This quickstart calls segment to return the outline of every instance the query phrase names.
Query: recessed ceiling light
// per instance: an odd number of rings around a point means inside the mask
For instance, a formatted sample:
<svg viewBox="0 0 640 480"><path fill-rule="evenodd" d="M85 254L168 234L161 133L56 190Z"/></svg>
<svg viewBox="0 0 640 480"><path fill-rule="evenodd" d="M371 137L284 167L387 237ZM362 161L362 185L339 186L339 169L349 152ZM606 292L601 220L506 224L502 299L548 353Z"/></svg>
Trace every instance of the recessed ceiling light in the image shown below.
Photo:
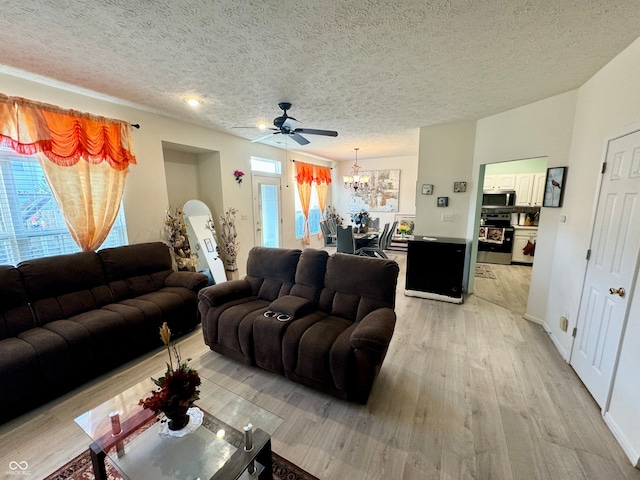
<svg viewBox="0 0 640 480"><path fill-rule="evenodd" d="M257 126L258 129L263 130L267 129L268 127L268 125L264 123L259 123Z"/></svg>
<svg viewBox="0 0 640 480"><path fill-rule="evenodd" d="M191 106L194 107L196 107L204 103L203 102L201 99L194 97L185 97L184 100L187 103Z"/></svg>

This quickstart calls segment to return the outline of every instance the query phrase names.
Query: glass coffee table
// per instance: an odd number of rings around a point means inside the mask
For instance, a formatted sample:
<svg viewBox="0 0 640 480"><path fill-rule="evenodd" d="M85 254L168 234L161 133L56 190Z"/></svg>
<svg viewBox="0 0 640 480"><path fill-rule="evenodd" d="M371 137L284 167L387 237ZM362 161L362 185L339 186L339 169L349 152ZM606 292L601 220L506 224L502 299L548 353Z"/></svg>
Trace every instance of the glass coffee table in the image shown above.
<svg viewBox="0 0 640 480"><path fill-rule="evenodd" d="M150 379L140 383L76 418L75 421L91 439L90 451L96 480L106 480L105 457L126 478L133 480L193 479L206 480L221 480L247 478L272 479L271 436L282 423L282 419L205 378L201 378L200 398L196 403L197 409L190 412L190 424L181 432L169 432L166 422L159 420L156 415L138 405L139 400L148 397L156 387ZM253 447L248 451L245 445L249 438Z"/></svg>

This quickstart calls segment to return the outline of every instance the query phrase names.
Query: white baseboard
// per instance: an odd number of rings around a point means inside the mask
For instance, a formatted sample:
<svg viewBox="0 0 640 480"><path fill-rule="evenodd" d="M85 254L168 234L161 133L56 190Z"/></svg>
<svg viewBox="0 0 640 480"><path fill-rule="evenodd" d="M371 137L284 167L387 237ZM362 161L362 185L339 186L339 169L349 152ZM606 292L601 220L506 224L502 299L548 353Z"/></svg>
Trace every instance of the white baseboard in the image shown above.
<svg viewBox="0 0 640 480"><path fill-rule="evenodd" d="M422 298L442 301L450 303L459 304L463 304L463 298L461 297L459 298L428 292L414 290L410 290L406 289L404 292L405 296L416 297Z"/></svg>
<svg viewBox="0 0 640 480"><path fill-rule="evenodd" d="M540 324L538 325L544 326L544 321L538 318L527 313L526 312L523 316L523 318L533 323Z"/></svg>
<svg viewBox="0 0 640 480"><path fill-rule="evenodd" d="M613 434L625 453L632 464L636 468L640 468L640 454L635 450L608 411L604 416L605 422Z"/></svg>

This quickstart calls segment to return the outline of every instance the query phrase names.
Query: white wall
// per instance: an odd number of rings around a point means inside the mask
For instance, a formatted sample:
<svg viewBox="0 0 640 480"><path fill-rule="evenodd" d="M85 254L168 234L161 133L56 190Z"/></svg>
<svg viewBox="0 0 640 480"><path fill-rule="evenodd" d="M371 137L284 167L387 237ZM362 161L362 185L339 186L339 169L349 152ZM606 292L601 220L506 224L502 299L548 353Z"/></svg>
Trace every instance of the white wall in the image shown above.
<svg viewBox="0 0 640 480"><path fill-rule="evenodd" d="M504 161L540 157L547 157L549 167L568 165L577 96L576 90L496 115L478 121L473 166L473 182L472 207L470 211L468 238L474 239L477 228L475 224L480 166ZM566 214L571 224L574 216L573 208L583 209L585 204L570 206L566 198L563 208L543 208L541 212L536 247L536 259L533 265L526 318L539 323L548 323L547 327L552 333L552 338L565 358L568 352L566 338L567 334L559 330L555 311L550 315L547 310L548 297L556 246L560 214ZM569 168L566 190L583 191Z"/></svg>
<svg viewBox="0 0 640 480"><path fill-rule="evenodd" d="M371 212L372 218L379 217L381 229L386 222L393 223L397 214L406 214L411 215L415 214L415 188L417 175L418 159L414 156L402 156L377 159L364 159L358 158L358 163L361 167L361 171L400 169L400 189L398 203L399 211L391 213L383 212ZM332 197L335 201L327 203L337 208L339 212L345 219L345 224L350 224L349 207L349 197L352 190L345 189L342 179L344 175L349 175L355 162L355 152L353 161L343 161L336 164L333 171Z"/></svg>
<svg viewBox="0 0 640 480"><path fill-rule="evenodd" d="M195 199L200 199L200 194L198 186L198 160L196 154L190 153L164 150L164 158L167 190L168 194L168 204L172 209L177 208L181 208L188 200Z"/></svg>
<svg viewBox="0 0 640 480"><path fill-rule="evenodd" d="M574 136L572 145L570 170L568 174L578 187L573 191L567 189L565 199L572 207L573 220L564 226L559 236L560 247L557 252L549 298L549 312L561 312L565 302L561 295L564 291L572 296L572 304L577 302L576 295L581 286L582 268L575 268L573 264L584 263L580 258L584 252L571 252L571 246L578 244L582 251L584 242L580 237L588 238L591 231L594 207L583 199L595 197L601 163L604 159L607 141L616 137L640 129L640 96L638 92L638 80L640 76L640 38L615 58L579 90ZM640 371L640 284L638 280L629 298L631 303L609 408L604 417L633 463L637 465L640 457L640 383L637 376ZM576 287L562 289L560 284L576 282ZM582 212L577 206L582 199L585 207ZM584 197L579 194L580 190L585 191ZM565 268L570 275L564 275ZM576 318L571 318L574 325Z"/></svg>
<svg viewBox="0 0 640 480"><path fill-rule="evenodd" d="M211 210L221 212L232 206L242 213L247 213L247 220L242 220L239 214L237 227L240 241L240 253L238 259L240 274L244 274L247 255L254 242L251 182L246 179L240 186L234 181L233 170L240 169L249 175L251 155L283 162L283 190L282 194L284 230L283 247L292 248L303 248L302 241L294 239L293 188L284 188L291 168L283 150L219 132L192 124L105 100L98 99L0 73L0 92L10 96L18 96L38 101L140 124L141 128L133 131L132 137L138 164L130 167L123 198L129 243L136 243L161 240L163 236L164 217L169 201L162 141L214 151L219 159L219 169L209 172L219 178L210 179L211 185L219 190L212 195L206 191L208 186L200 183L200 195L222 200L223 205L215 205ZM329 166L331 162L309 157L301 153L295 153L295 159ZM313 236L311 247L321 247L323 242Z"/></svg>
<svg viewBox="0 0 640 480"><path fill-rule="evenodd" d="M418 169L416 206L416 233L420 235L461 238L466 238L469 206L471 196L473 191L472 166L476 126L476 122L461 122L420 128L419 164ZM467 191L463 193L453 193L453 185L455 181L467 181ZM434 184L433 195L421 195L422 184ZM449 207L437 207L437 197L449 197ZM442 214L453 214L453 222L443 221Z"/></svg>

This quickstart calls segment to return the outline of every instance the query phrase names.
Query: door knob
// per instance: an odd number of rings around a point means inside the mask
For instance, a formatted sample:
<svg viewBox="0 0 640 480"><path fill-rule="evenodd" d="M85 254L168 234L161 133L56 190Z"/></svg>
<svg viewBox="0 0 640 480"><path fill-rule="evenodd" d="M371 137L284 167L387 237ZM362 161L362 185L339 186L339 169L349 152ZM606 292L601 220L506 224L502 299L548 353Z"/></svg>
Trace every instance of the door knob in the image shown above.
<svg viewBox="0 0 640 480"><path fill-rule="evenodd" d="M618 288L610 288L609 291L611 295L616 294L620 296L620 297L624 297L626 293L624 288L622 287Z"/></svg>

